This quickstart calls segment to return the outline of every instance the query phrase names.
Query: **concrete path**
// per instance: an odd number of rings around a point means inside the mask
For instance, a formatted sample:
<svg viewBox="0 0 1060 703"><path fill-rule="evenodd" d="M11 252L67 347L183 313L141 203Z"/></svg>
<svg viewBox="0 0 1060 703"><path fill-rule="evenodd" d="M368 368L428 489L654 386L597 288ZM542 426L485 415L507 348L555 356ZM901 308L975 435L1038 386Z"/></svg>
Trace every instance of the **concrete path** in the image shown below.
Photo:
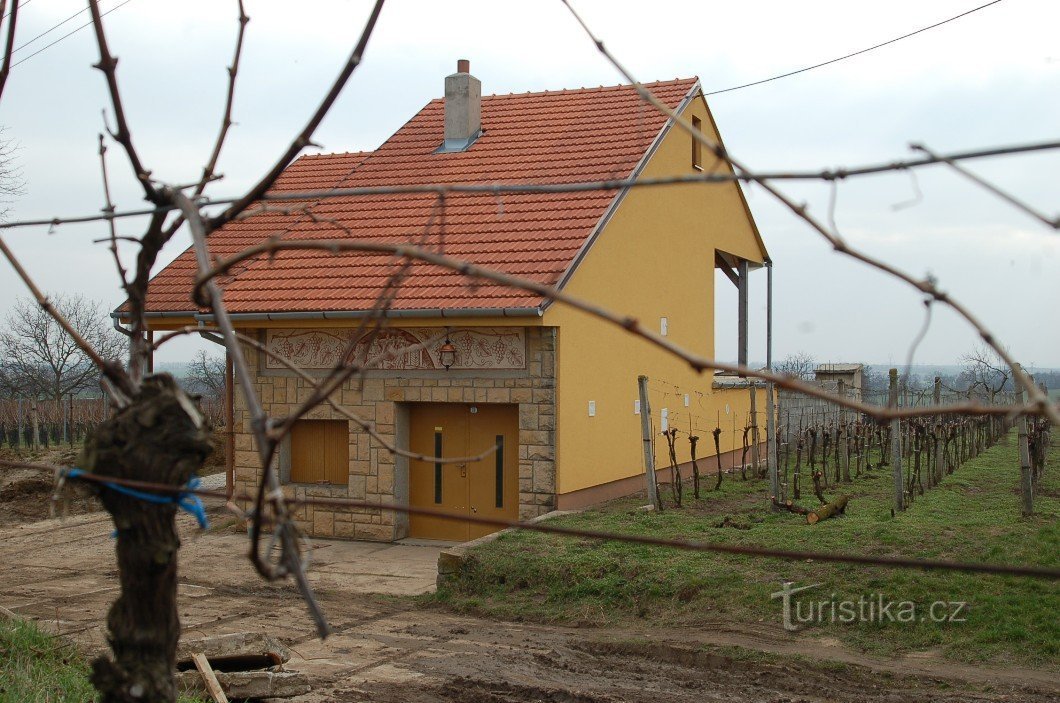
<svg viewBox="0 0 1060 703"><path fill-rule="evenodd" d="M111 522L103 512L0 529L0 604L20 615L38 620L48 630L69 634L91 650L104 642L100 624L118 589ZM191 516L178 515L182 539L180 578L181 616L186 628L216 633L238 631L238 626L216 630L212 624L232 623L262 606L247 609L249 595L275 599L273 610L303 611L286 618L282 629L301 638L313 630L296 591L288 582L266 583L256 574L247 558L247 534L234 528L204 533L198 531ZM372 611L382 600L376 596L412 596L434 591L437 558L442 546L313 540L310 575L312 586L323 595L363 596L364 606ZM262 629L260 622L250 629Z"/></svg>

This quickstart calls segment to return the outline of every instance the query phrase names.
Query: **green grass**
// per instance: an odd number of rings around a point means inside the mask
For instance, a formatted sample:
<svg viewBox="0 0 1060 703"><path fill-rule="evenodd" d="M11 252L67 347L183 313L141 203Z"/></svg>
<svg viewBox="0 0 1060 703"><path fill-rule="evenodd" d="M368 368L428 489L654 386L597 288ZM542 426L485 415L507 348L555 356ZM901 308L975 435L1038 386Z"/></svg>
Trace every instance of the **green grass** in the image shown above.
<svg viewBox="0 0 1060 703"><path fill-rule="evenodd" d="M43 633L32 622L0 620L0 703L83 703L97 700L96 693L88 680L89 666L81 653L63 639ZM205 703L199 699L181 696L180 703Z"/></svg>
<svg viewBox="0 0 1060 703"><path fill-rule="evenodd" d="M785 579L800 585L820 583L807 600L852 600L878 593L890 600L915 602L923 608L936 601L967 601L966 623L826 623L809 627L808 634L835 637L861 650L884 654L931 649L958 660L1054 667L1060 665L1060 589L1055 582L1027 578L751 558L515 532L477 549L468 568L454 583L441 589L432 599L453 608L497 618L591 625L697 625L719 620L780 624L780 602L769 598ZM888 467L825 493L848 492L852 497L845 516L808 526L799 515L764 510L765 483L727 478L720 492L705 492L700 501L686 500L686 508L655 513L635 510L644 499L628 498L554 522L567 527L789 549L1060 566L1060 478L1053 462L1043 478L1033 518L1020 518L1015 432L977 458L967 463L895 518L891 514L891 479ZM718 526L726 516L749 529ZM814 506L812 491L804 491L801 504Z"/></svg>
<svg viewBox="0 0 1060 703"><path fill-rule="evenodd" d="M18 621L0 621L0 703L87 701L94 700L94 691L87 678L89 669L85 661L73 647L43 633L32 624Z"/></svg>

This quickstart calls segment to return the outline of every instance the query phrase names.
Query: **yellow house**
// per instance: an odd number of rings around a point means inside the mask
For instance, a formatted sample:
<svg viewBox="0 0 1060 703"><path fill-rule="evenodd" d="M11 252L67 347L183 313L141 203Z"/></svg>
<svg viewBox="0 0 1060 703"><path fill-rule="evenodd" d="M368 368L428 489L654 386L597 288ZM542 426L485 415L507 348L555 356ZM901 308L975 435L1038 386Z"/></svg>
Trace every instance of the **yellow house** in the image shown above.
<svg viewBox="0 0 1060 703"><path fill-rule="evenodd" d="M221 282L234 323L268 347L277 357L246 351L257 372L256 388L267 411L282 417L308 396L311 387L276 358L283 357L313 375L324 375L343 355L373 367L337 392L335 401L373 424L385 440L428 456L472 456L496 446L484 459L460 464L423 462L397 457L326 404L298 423L280 451L279 473L291 496L329 496L439 508L471 515L530 518L552 510L583 506L644 488L637 377L653 378L652 416L656 434L666 424L701 435L699 457L715 455L710 429L721 425L725 466L739 461L739 436L748 414L748 392L692 371L686 364L622 330L535 294L469 278L458 272L378 254L290 251L248 262ZM714 356L714 271L721 270L745 291L747 270L768 264L768 256L739 187L733 181L616 189L434 192L414 186L466 184L575 184L617 179L644 179L730 170L626 86L482 97L479 84L464 61L446 81L445 98L432 101L374 152L304 156L287 169L270 193L288 198L210 235L212 254L225 257L268 237L405 242L547 285L639 319L688 351ZM478 526L377 510L301 507L296 519L312 535L388 540L410 537L464 540L489 531ZM187 251L151 281L149 321L159 331L213 319L190 302L194 257ZM721 141L697 78L647 84L649 90L710 138ZM235 389L233 478L237 490L251 490L259 474L246 408ZM382 331L359 337L359 326L383 295L389 296ZM667 465L666 445L660 440L655 449L657 465ZM746 335L741 332L741 359L746 361ZM684 439L678 461L690 458ZM746 302L741 307L741 329L746 327ZM701 468L715 470L712 457Z"/></svg>

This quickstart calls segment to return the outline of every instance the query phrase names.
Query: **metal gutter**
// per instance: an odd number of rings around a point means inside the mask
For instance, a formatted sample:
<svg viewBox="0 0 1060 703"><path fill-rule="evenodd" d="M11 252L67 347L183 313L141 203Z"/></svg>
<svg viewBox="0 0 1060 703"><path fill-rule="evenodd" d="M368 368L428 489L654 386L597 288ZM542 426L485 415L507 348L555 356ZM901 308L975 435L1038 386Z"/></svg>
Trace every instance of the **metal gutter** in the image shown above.
<svg viewBox="0 0 1060 703"><path fill-rule="evenodd" d="M121 321L122 317L121 313L115 311L109 314L112 319L112 324L114 329L125 336L132 337L133 335L132 331L122 326Z"/></svg>
<svg viewBox="0 0 1060 703"><path fill-rule="evenodd" d="M544 313L540 307L532 308L465 308L443 309L407 309L385 310L381 314L384 318L456 318L479 317L539 317ZM229 318L234 322L361 319L379 314L374 311L356 310L358 311L326 311L229 313ZM194 313L194 319L201 323L214 322L214 314ZM190 313L181 313L184 317Z"/></svg>
<svg viewBox="0 0 1060 703"><path fill-rule="evenodd" d="M559 290L563 289L613 216L631 188L627 187L619 191L555 286ZM663 141L675 122L673 118L668 118L648 149L634 168L627 180L634 180L638 178ZM675 110L675 114L680 114L695 98L701 90L701 83L697 80ZM546 299L540 308L545 311L554 301L550 299Z"/></svg>
<svg viewBox="0 0 1060 703"><path fill-rule="evenodd" d="M188 310L187 312L148 312L144 314L145 318L153 318L157 319L161 318L188 317L193 317L199 313ZM111 313L111 317L117 320L123 320L128 319L128 313L121 311L116 311Z"/></svg>

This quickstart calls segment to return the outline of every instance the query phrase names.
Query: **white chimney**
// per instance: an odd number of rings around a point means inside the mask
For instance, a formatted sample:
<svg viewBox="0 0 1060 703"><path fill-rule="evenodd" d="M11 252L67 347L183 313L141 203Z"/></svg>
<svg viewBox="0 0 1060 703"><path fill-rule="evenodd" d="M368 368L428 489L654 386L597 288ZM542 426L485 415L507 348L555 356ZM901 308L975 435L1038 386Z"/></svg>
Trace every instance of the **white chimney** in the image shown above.
<svg viewBox="0 0 1060 703"><path fill-rule="evenodd" d="M457 67L457 72L445 78L445 117L444 140L439 152L455 152L467 150L481 133L481 82L469 73L470 63L468 59L459 59Z"/></svg>

